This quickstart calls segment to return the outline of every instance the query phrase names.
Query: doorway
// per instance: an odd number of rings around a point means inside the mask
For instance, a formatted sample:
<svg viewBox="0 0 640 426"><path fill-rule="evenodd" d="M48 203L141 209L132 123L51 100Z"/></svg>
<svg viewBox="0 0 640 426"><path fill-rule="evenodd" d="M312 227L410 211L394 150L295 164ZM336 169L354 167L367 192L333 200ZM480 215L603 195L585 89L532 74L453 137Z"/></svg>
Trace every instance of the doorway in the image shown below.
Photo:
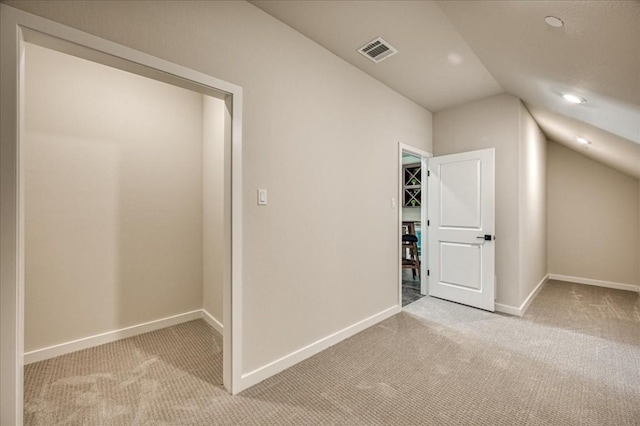
<svg viewBox="0 0 640 426"><path fill-rule="evenodd" d="M25 42L25 103L23 144L25 257L25 365L199 317L199 311L220 335L223 330L222 299L224 187L225 105L223 100Z"/></svg>
<svg viewBox="0 0 640 426"><path fill-rule="evenodd" d="M428 235L427 216L428 199L426 182L429 153L403 144L399 144L399 191L398 196L399 214L399 268L400 272L399 283L399 304L404 307L424 297L428 292L428 276L427 239Z"/></svg>
<svg viewBox="0 0 640 426"><path fill-rule="evenodd" d="M493 148L434 157L430 154L399 143L399 249L399 304L404 307L428 295L494 312L495 302L495 149ZM419 272L420 293L416 294L416 267ZM419 263L415 263L412 251L417 251ZM419 224L421 232L419 239L415 230ZM419 204L420 212L404 209L415 209ZM418 250L412 249L412 244L418 244Z"/></svg>
<svg viewBox="0 0 640 426"><path fill-rule="evenodd" d="M2 281L0 286L2 306L2 399L1 403L2 423L21 424L23 411L24 319L25 251L25 213L24 158L25 52L27 43L67 54L212 97L222 101L228 120L224 151L223 255L222 300L224 362L222 379L226 390L235 394L241 390L241 323L241 270L242 264L241 143L242 90L237 86L84 33L7 7L2 4L2 81L3 93L1 117L2 125L1 151L2 155L1 217L2 229Z"/></svg>

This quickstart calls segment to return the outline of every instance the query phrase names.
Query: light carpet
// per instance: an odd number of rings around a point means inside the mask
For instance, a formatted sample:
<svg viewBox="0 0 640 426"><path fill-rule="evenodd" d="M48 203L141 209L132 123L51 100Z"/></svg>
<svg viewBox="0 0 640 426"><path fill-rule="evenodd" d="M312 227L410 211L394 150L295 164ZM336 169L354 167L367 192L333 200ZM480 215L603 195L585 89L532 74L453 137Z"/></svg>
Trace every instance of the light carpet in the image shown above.
<svg viewBox="0 0 640 426"><path fill-rule="evenodd" d="M221 386L221 338L202 319L33 364L25 368L25 419L27 425L489 425L640 425L640 302L636 293L552 281L544 287L524 318L493 314L428 297L409 305L405 311L233 397L226 394Z"/></svg>

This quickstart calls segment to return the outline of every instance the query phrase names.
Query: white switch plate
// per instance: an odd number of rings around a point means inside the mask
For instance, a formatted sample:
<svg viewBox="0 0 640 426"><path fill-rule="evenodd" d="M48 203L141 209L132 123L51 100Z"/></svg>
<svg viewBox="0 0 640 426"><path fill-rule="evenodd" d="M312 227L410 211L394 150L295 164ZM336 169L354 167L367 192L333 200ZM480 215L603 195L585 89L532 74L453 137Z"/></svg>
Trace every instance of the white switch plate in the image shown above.
<svg viewBox="0 0 640 426"><path fill-rule="evenodd" d="M258 205L267 205L267 190L265 189L258 189Z"/></svg>
<svg viewBox="0 0 640 426"><path fill-rule="evenodd" d="M395 198L391 198L391 208L394 209L396 208L396 202Z"/></svg>

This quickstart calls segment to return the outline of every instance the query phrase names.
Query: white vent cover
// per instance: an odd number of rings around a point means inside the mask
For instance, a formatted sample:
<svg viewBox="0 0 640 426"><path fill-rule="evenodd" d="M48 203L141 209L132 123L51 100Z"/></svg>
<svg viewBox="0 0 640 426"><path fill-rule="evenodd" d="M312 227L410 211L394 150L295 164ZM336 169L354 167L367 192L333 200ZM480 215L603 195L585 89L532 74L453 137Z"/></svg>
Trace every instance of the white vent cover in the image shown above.
<svg viewBox="0 0 640 426"><path fill-rule="evenodd" d="M357 50L358 52L369 59L375 63L378 63L387 58L399 52L383 39L380 37L378 37L363 46Z"/></svg>

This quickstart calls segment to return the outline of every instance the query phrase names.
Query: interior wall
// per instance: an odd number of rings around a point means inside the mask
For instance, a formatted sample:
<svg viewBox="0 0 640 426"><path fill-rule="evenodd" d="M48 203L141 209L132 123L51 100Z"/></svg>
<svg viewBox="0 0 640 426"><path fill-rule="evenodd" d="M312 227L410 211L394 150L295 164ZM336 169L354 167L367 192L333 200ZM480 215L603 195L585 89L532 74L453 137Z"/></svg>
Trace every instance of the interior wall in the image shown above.
<svg viewBox="0 0 640 426"><path fill-rule="evenodd" d="M421 208L419 207L406 207L402 209L402 219L406 221L420 221L421 219Z"/></svg>
<svg viewBox="0 0 640 426"><path fill-rule="evenodd" d="M226 107L223 100L202 95L202 107L203 143L202 164L203 182L202 186L203 254L203 309L212 316L223 325L223 272L225 255L224 238L224 210L223 206L224 194L224 148Z"/></svg>
<svg viewBox="0 0 640 426"><path fill-rule="evenodd" d="M6 1L10 5L242 86L243 90L243 248L243 373L248 373L334 333L397 305L397 210L390 209L390 199L397 196L397 159L398 141L431 152L431 114L247 2L142 2ZM256 188L268 188L269 206L256 206Z"/></svg>
<svg viewBox="0 0 640 426"><path fill-rule="evenodd" d="M202 302L202 99L199 94L32 45L27 45L26 57L25 188L26 267L25 274L25 352L201 308Z"/></svg>
<svg viewBox="0 0 640 426"><path fill-rule="evenodd" d="M592 160L552 141L547 144L548 160L548 211L549 273L640 286L640 273L638 269L640 254L639 224L640 220L639 182L633 178Z"/></svg>
<svg viewBox="0 0 640 426"><path fill-rule="evenodd" d="M511 95L503 94L438 112L433 116L434 156L491 148L495 148L495 172L496 198L495 202L496 246L496 274L497 278L496 297L498 303L517 307L522 303L519 281L519 260L520 256L519 231L519 100Z"/></svg>
<svg viewBox="0 0 640 426"><path fill-rule="evenodd" d="M546 151L547 143L546 138L524 104L520 100L519 104L520 126L519 165L519 202L520 224L519 250L520 258L520 301L524 302L548 274L547 253L547 178Z"/></svg>

